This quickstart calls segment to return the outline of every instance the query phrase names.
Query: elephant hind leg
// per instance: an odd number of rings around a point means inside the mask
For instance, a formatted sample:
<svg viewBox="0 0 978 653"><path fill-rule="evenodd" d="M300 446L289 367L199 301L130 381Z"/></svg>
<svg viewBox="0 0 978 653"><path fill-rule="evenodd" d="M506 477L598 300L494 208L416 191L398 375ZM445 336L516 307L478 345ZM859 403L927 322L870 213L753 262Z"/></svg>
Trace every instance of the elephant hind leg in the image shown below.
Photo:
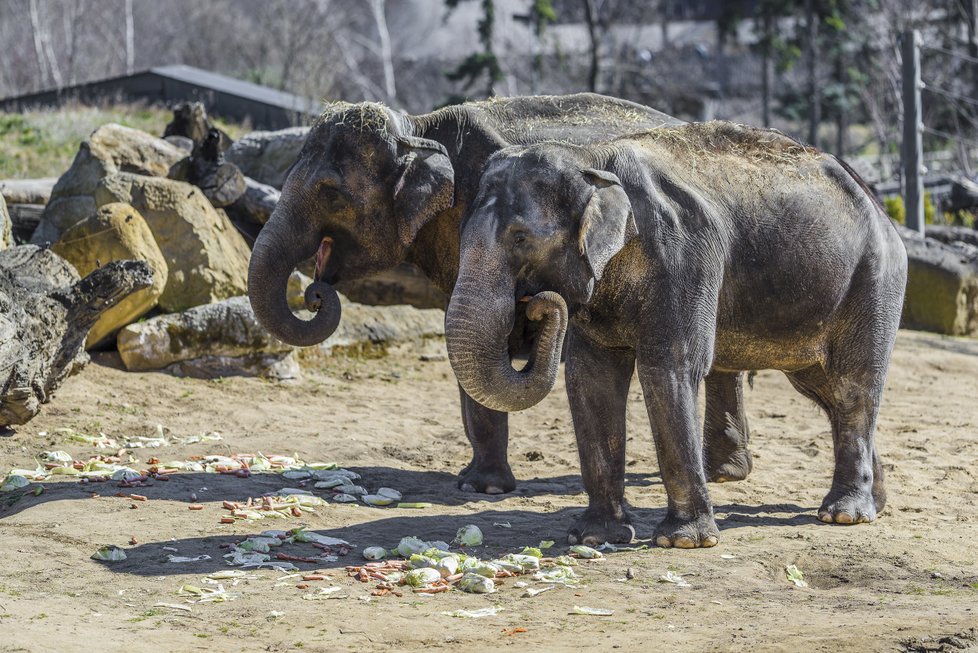
<svg viewBox="0 0 978 653"><path fill-rule="evenodd" d="M705 418L703 436L703 451L704 469L707 480L718 483L745 479L751 471L753 462L749 447L749 428L744 406L742 372L722 372L714 370L705 379Z"/></svg>

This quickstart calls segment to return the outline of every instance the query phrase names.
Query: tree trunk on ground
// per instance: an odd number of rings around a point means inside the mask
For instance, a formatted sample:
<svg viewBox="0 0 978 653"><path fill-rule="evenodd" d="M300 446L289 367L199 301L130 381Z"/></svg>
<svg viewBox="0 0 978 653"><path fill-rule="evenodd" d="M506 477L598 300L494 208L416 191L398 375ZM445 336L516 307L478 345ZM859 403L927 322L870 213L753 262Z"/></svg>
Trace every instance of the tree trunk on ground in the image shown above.
<svg viewBox="0 0 978 653"><path fill-rule="evenodd" d="M80 280L72 267L52 252L33 246L21 246L0 252L0 427L25 423L35 416L67 376L80 370L89 360L83 348L89 331L101 314L135 291L149 287L153 281L149 265L141 261L118 261L107 264Z"/></svg>

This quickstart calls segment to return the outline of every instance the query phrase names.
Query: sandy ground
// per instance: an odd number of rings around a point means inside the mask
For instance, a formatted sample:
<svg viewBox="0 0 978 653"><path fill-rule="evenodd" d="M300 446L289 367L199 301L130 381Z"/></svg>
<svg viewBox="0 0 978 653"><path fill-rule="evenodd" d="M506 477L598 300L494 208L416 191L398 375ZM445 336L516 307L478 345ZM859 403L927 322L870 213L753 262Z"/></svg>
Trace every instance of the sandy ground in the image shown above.
<svg viewBox="0 0 978 653"><path fill-rule="evenodd" d="M184 436L218 429L224 441L133 452L141 462L152 454L167 459L228 452L298 453L305 461L333 461L361 473L368 490L387 485L434 506L424 511L336 504L287 520L220 524L222 500L240 500L295 483L267 474L246 479L188 472L139 491L150 500L138 503L111 496L120 490L110 484L46 483L40 496L29 495L0 511L0 651L126 650L130 651L514 649L563 651L596 644L604 648L716 651L955 651L978 646L978 434L978 342L901 332L881 415L878 440L888 475L889 505L874 525L821 525L814 514L830 482L832 450L827 420L778 373L761 372L748 396L756 468L748 481L710 486L722 537L718 548L692 551L656 549L618 553L580 568L584 583L526 599L510 580L495 595L440 594L369 597L373 587L347 577L343 565L360 562L359 549L368 545L394 546L405 534L449 541L459 526L473 522L486 533L479 554L496 555L550 538L563 543L565 530L585 503L565 395L560 387L542 405L513 416L510 454L520 486L513 495L490 498L456 491L453 474L468 461L468 448L460 429L456 386L446 360L421 360L419 347L409 347L380 358L342 357L316 363L301 382L290 386L239 378L205 381L121 372L104 359L68 381L38 419L0 441L0 471L29 465L42 450L64 449L85 460L96 450L39 433L62 426L114 435L151 435L157 422ZM300 526L356 543L355 552L326 567L330 578L308 590L268 569L230 589L241 596L232 602L189 605L190 612L155 605L182 602L178 588L224 566L221 545L265 529ZM640 519L639 536L648 538L666 502L643 406L635 383L629 408L628 497ZM89 559L102 543L123 546L129 559L112 565ZM504 608L498 615L474 620L444 616L443 611L488 606ZM342 585L334 600L310 601L300 597L323 585ZM211 555L210 562L167 563L165 545L186 556ZM805 572L810 588L794 588L783 569L791 563ZM574 605L614 609L611 617L570 615ZM657 581L668 570L685 577L691 588ZM204 510L188 511L191 494L197 494ZM428 342L427 351L444 349L440 342Z"/></svg>

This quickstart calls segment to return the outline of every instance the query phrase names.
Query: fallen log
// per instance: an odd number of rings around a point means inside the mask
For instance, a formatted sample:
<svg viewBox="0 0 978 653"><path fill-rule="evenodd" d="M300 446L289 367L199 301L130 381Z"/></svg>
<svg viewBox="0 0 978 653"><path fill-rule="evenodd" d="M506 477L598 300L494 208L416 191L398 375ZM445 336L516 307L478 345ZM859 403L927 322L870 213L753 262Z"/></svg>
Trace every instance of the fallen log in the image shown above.
<svg viewBox="0 0 978 653"><path fill-rule="evenodd" d="M89 331L101 314L135 291L149 287L152 282L152 269L143 261L117 261L107 264L81 279L69 264L52 252L31 244L0 251L0 427L25 423L35 416L65 379L82 368L89 360L84 344Z"/></svg>

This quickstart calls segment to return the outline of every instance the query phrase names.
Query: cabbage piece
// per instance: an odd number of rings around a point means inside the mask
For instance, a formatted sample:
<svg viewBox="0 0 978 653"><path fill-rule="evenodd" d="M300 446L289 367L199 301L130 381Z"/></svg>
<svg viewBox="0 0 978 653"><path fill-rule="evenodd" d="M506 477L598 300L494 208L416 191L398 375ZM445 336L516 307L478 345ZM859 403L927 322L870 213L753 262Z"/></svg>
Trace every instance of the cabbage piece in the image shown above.
<svg viewBox="0 0 978 653"><path fill-rule="evenodd" d="M368 547L363 550L362 554L365 559L374 561L386 558L388 552L382 547L373 546L375 547Z"/></svg>
<svg viewBox="0 0 978 653"><path fill-rule="evenodd" d="M98 549L91 557L92 559L104 561L109 561L113 562L126 560L127 557L123 549L114 545L105 545Z"/></svg>
<svg viewBox="0 0 978 653"><path fill-rule="evenodd" d="M452 557L444 557L435 563L434 568L439 571L442 577L446 577L454 575L457 573L459 566L459 559Z"/></svg>
<svg viewBox="0 0 978 653"><path fill-rule="evenodd" d="M12 473L7 475L2 484L0 484L0 492L9 492L29 486L31 482L29 479L21 475Z"/></svg>
<svg viewBox="0 0 978 653"><path fill-rule="evenodd" d="M409 563L412 569L427 568L434 568L436 565L436 560L433 559L420 554L412 554L409 559Z"/></svg>
<svg viewBox="0 0 978 653"><path fill-rule="evenodd" d="M401 540L396 549L399 555L405 558L409 558L414 554L419 554L431 548L429 544L419 538L412 536L401 538Z"/></svg>
<svg viewBox="0 0 978 653"><path fill-rule="evenodd" d="M462 546L480 546L483 542L483 535L481 530L478 526L472 525L466 525L459 529L456 535L455 542Z"/></svg>
<svg viewBox="0 0 978 653"><path fill-rule="evenodd" d="M596 559L604 557L602 553L594 548L582 545L569 546L569 551L576 554L580 557L586 559Z"/></svg>
<svg viewBox="0 0 978 653"><path fill-rule="evenodd" d="M376 506L388 506L396 500L393 498L381 495L368 495L362 495L362 499L367 505Z"/></svg>
<svg viewBox="0 0 978 653"><path fill-rule="evenodd" d="M796 586L803 588L808 587L808 583L804 579L804 573L793 564L785 567L786 578Z"/></svg>
<svg viewBox="0 0 978 653"><path fill-rule="evenodd" d="M419 568L408 571L404 576L404 583L414 587L423 587L441 580L441 574L436 570L432 568Z"/></svg>
<svg viewBox="0 0 978 653"><path fill-rule="evenodd" d="M578 566L578 563L576 559L565 555L555 557L554 562L556 565L563 566L567 567Z"/></svg>
<svg viewBox="0 0 978 653"><path fill-rule="evenodd" d="M466 610L462 609L442 612L443 615L459 618L478 618L497 615L496 614L504 609L496 606L492 606L474 610Z"/></svg>
<svg viewBox="0 0 978 653"><path fill-rule="evenodd" d="M457 584L458 589L465 592L482 594L487 593L491 593L495 591L495 584L493 579L474 573L466 573Z"/></svg>
<svg viewBox="0 0 978 653"><path fill-rule="evenodd" d="M60 450L56 451L41 452L40 457L43 460L52 462L73 463L73 457L65 451Z"/></svg>
<svg viewBox="0 0 978 653"><path fill-rule="evenodd" d="M525 555L534 557L539 559L543 557L542 551L536 547L530 547L526 546L520 553L521 555Z"/></svg>
<svg viewBox="0 0 978 653"><path fill-rule="evenodd" d="M117 481L132 481L143 477L140 473L130 468L124 467L116 470L112 475L112 480Z"/></svg>
<svg viewBox="0 0 978 653"><path fill-rule="evenodd" d="M527 573L531 571L537 571L540 567L540 562L539 557L530 555L516 554L509 554L503 557L503 561L517 565L521 573Z"/></svg>

